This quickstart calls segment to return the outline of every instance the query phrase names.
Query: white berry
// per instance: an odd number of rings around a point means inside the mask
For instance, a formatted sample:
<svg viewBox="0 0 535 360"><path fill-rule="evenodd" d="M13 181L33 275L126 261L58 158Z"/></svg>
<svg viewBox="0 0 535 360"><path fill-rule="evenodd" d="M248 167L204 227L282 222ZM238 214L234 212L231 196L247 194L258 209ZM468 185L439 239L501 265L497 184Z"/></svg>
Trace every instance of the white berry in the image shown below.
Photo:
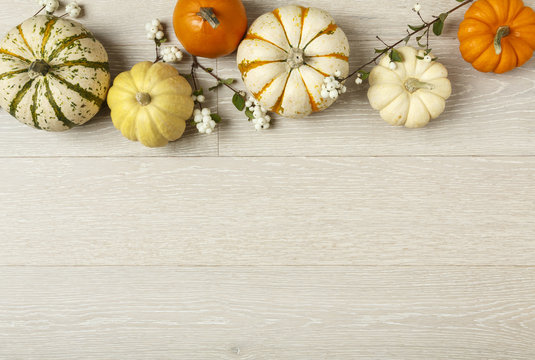
<svg viewBox="0 0 535 360"><path fill-rule="evenodd" d="M336 77L340 77L341 75L341 71L340 70L336 70L334 73L335 78Z"/></svg>
<svg viewBox="0 0 535 360"><path fill-rule="evenodd" d="M165 37L165 35L163 31L157 31L155 35L156 39L161 40Z"/></svg>
<svg viewBox="0 0 535 360"><path fill-rule="evenodd" d="M423 59L425 62L430 63L432 61L432 57L429 55L425 55Z"/></svg>
<svg viewBox="0 0 535 360"><path fill-rule="evenodd" d="M201 95L197 96L197 102L202 103L206 101L204 100L206 100L204 95Z"/></svg>
<svg viewBox="0 0 535 360"><path fill-rule="evenodd" d="M211 110L208 108L203 108L201 112L203 116L207 116L211 114Z"/></svg>
<svg viewBox="0 0 535 360"><path fill-rule="evenodd" d="M397 67L396 63L393 61L392 60L389 64L389 68L392 70L395 70Z"/></svg>
<svg viewBox="0 0 535 360"><path fill-rule="evenodd" d="M329 92L329 97L334 100L338 98L339 95L337 90L333 90Z"/></svg>
<svg viewBox="0 0 535 360"><path fill-rule="evenodd" d="M416 13L417 12L421 11L421 4L417 3L415 3L413 7L413 9Z"/></svg>
<svg viewBox="0 0 535 360"><path fill-rule="evenodd" d="M355 79L355 83L358 85L362 84L363 82L362 78L358 77Z"/></svg>

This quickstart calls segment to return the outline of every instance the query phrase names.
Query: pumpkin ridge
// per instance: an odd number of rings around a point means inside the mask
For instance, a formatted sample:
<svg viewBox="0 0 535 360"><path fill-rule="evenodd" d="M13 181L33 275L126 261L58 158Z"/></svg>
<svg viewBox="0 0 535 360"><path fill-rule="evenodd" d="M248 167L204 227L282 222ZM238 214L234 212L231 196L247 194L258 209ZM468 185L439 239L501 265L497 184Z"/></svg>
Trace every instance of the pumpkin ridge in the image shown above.
<svg viewBox="0 0 535 360"><path fill-rule="evenodd" d="M248 33L244 39L245 40L257 40L266 42L278 48L286 53L287 53L287 51L276 44L255 33Z"/></svg>
<svg viewBox="0 0 535 360"><path fill-rule="evenodd" d="M17 27L19 34L24 43L28 50L29 49L31 53L35 58L35 54L33 50L27 41L27 40L23 32L21 24L20 23Z"/></svg>
<svg viewBox="0 0 535 360"><path fill-rule="evenodd" d="M45 25L45 30L43 36L43 40L41 46L41 55L44 59L45 53L45 48L48 41L51 35L53 26L54 26L58 19L59 18L53 17L51 17L47 22Z"/></svg>
<svg viewBox="0 0 535 360"><path fill-rule="evenodd" d="M91 102L92 102L99 107L103 103L103 99L83 88L77 84L73 84L69 82L65 79L58 75L53 73L50 73L50 75L62 83L69 89L77 93L83 98Z"/></svg>
<svg viewBox="0 0 535 360"><path fill-rule="evenodd" d="M245 77L248 72L258 67L272 63L279 62L284 62L284 60L256 60L252 61L245 61L239 64L238 67L243 76Z"/></svg>
<svg viewBox="0 0 535 360"><path fill-rule="evenodd" d="M16 95L14 99L12 100L9 111L10 114L15 117L16 112L19 105L22 100L31 87L33 83L34 79L30 79L19 91Z"/></svg>
<svg viewBox="0 0 535 360"><path fill-rule="evenodd" d="M326 28L322 30L311 39L303 48L304 51L314 40L315 40L321 36L327 34L331 34L335 32L338 28L338 26L333 22L331 22Z"/></svg>
<svg viewBox="0 0 535 360"><path fill-rule="evenodd" d="M95 40L94 36L90 33L89 32L85 32L80 34L71 36L71 37L64 39L56 44L57 46L48 57L48 62L49 62L55 58L59 53L67 47L69 46L76 41L79 40L87 38Z"/></svg>
<svg viewBox="0 0 535 360"><path fill-rule="evenodd" d="M285 35L285 37L291 49L292 45L289 40L286 30L282 22L279 9L275 9L272 13L277 20L281 26Z"/></svg>
<svg viewBox="0 0 535 360"><path fill-rule="evenodd" d="M291 69L288 73L283 89L281 94L275 103L272 109L272 111L273 111L280 114L280 112L282 108L282 102L285 94L286 88L292 72L295 69Z"/></svg>
<svg viewBox="0 0 535 360"><path fill-rule="evenodd" d="M314 70L320 74L325 77L328 77L329 75L323 72L309 64L306 64L306 66L307 66Z"/></svg>
<svg viewBox="0 0 535 360"><path fill-rule="evenodd" d="M301 21L300 36L298 44L299 47L300 45L302 40L303 30L305 20L308 15L309 11L309 8L306 8L302 6L300 6L301 10Z"/></svg>
<svg viewBox="0 0 535 360"><path fill-rule="evenodd" d="M478 8L482 5L479 5L485 3L492 10L494 17L498 17L494 10L492 6L485 0L478 0L481 2L474 2L466 12L465 15L464 19L474 19L484 23L493 29L494 25L487 17L485 13L483 13L481 9Z"/></svg>
<svg viewBox="0 0 535 360"><path fill-rule="evenodd" d="M63 113L60 108L55 101L52 93L50 87L49 82L47 78L46 79L45 77L44 82L46 89L46 97L55 114L59 121L61 121L66 127L71 128L78 125L68 119Z"/></svg>
<svg viewBox="0 0 535 360"><path fill-rule="evenodd" d="M345 55L342 53L329 53L331 54L317 55L312 55L308 57L331 57L346 61L349 61L349 57Z"/></svg>
<svg viewBox="0 0 535 360"><path fill-rule="evenodd" d="M320 110L318 106L307 85L300 70L299 71L302 82L305 88L305 90L309 98L309 101L313 112L317 112Z"/></svg>
<svg viewBox="0 0 535 360"><path fill-rule="evenodd" d="M256 98L260 99L262 95L273 83L280 75L280 74L278 75L273 77L272 80L265 84L259 92L253 94Z"/></svg>
<svg viewBox="0 0 535 360"><path fill-rule="evenodd" d="M109 71L109 63L107 62L101 62L89 61L84 58L85 59L73 60L67 61L61 64L51 66L52 69L58 69L63 67L78 66L79 66L96 69L101 69L107 71Z"/></svg>
<svg viewBox="0 0 535 360"><path fill-rule="evenodd" d="M30 111L32 116L32 120L35 128L40 129L42 129L41 128L37 119L37 112L36 114L37 107L36 102L37 104L38 96L38 91L41 84L41 82L39 82L35 87L35 91L32 97L32 103L30 106Z"/></svg>
<svg viewBox="0 0 535 360"><path fill-rule="evenodd" d="M13 75L22 74L20 73L28 72L28 69L19 69L21 70L16 70L0 74L0 80L1 80L6 77L8 77Z"/></svg>
<svg viewBox="0 0 535 360"><path fill-rule="evenodd" d="M507 40L514 53L516 57L516 64L515 68L516 67L520 66L518 65L521 60L521 54L519 54L519 52L513 44L508 40ZM521 38L517 38L517 39L522 41L522 39ZM505 40L507 39L504 39L501 41Z"/></svg>
<svg viewBox="0 0 535 360"><path fill-rule="evenodd" d="M14 53L5 49L1 48L0 49L0 54L6 55L17 58L27 63L31 63L31 61L25 58L20 55Z"/></svg>

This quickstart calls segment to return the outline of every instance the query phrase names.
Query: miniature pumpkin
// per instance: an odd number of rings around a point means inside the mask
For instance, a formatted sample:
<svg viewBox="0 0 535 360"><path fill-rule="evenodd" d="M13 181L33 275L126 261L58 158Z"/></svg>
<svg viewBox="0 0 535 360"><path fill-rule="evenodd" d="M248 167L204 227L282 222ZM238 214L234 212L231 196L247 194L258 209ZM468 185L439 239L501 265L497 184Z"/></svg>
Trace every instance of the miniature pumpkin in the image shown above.
<svg viewBox="0 0 535 360"><path fill-rule="evenodd" d="M227 55L233 52L238 46L244 35L247 28L247 18L245 8L241 0L179 0L176 5L173 17L174 29L177 37L187 51L192 55L209 58L215 58Z"/></svg>
<svg viewBox="0 0 535 360"><path fill-rule="evenodd" d="M114 126L121 131L124 136L133 141L138 141L149 147L159 147L167 145L169 141L175 141L183 135L186 127L186 120L191 117L194 105L192 98L192 89L186 79L179 75L178 71L170 65L162 63L141 62L137 64L129 71L123 72L116 77L107 99L111 112L111 116Z"/></svg>
<svg viewBox="0 0 535 360"><path fill-rule="evenodd" d="M285 6L260 16L252 25L238 49L237 63L246 87L260 103L265 108L290 118L304 117L313 112L322 111L332 104L335 100L322 98L321 91L324 78L340 71L342 77L347 77L349 70L348 60L350 48L346 36L327 12L316 8L307 8L299 6Z"/></svg>
<svg viewBox="0 0 535 360"><path fill-rule="evenodd" d="M79 23L70 20L47 15L41 15L30 18L10 31L0 43L0 106L21 122L35 128L51 131L62 131L85 123L95 116L104 101L109 87L110 77L107 53L99 41Z"/></svg>
<svg viewBox="0 0 535 360"><path fill-rule="evenodd" d="M475 69L484 72L504 73L522 65L531 58L535 47L535 13L531 8L524 6L522 0L478 0L468 9L458 31L458 37L460 41L460 50L463 57L466 61L472 64Z"/></svg>
<svg viewBox="0 0 535 360"><path fill-rule="evenodd" d="M394 70L389 68L390 56L384 56L376 67L372 69L369 78L370 87L368 93L368 98L372 107L380 112L381 117L392 125L403 125L410 128L418 128L427 125L430 120L439 116L445 110L445 101L451 94L451 83L447 78L448 72L443 65L435 61L427 62L418 58L423 58L425 54L423 50L417 50L411 47L403 47L398 50L402 57L402 62L396 62L397 66Z"/></svg>

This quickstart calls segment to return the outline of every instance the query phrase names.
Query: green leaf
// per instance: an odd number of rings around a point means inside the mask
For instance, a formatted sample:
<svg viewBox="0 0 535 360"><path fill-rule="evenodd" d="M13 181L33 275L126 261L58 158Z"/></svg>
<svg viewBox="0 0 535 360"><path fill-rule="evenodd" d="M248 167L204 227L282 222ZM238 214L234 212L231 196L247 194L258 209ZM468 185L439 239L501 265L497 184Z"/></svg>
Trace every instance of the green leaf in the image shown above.
<svg viewBox="0 0 535 360"><path fill-rule="evenodd" d="M205 95L203 93L203 88L200 88L196 90L193 93L193 95L197 96L201 95Z"/></svg>
<svg viewBox="0 0 535 360"><path fill-rule="evenodd" d="M408 35L403 39L405 43L406 45L409 41L411 37L412 36Z"/></svg>
<svg viewBox="0 0 535 360"><path fill-rule="evenodd" d="M218 82L218 84L214 86L209 88L208 90L210 91L214 91L219 88L220 84Z"/></svg>
<svg viewBox="0 0 535 360"><path fill-rule="evenodd" d="M249 119L250 120L254 119L254 116L252 111L248 109L246 109L245 112L245 114Z"/></svg>
<svg viewBox="0 0 535 360"><path fill-rule="evenodd" d="M409 28L414 31L418 31L424 28L426 26L423 24L421 25L408 25Z"/></svg>
<svg viewBox="0 0 535 360"><path fill-rule="evenodd" d="M367 80L369 77L370 73L363 70L359 70L358 72L361 76L360 77L363 81Z"/></svg>
<svg viewBox="0 0 535 360"><path fill-rule="evenodd" d="M393 48L389 55L391 61L396 62L402 62L403 60L403 58L400 52L394 49Z"/></svg>
<svg viewBox="0 0 535 360"><path fill-rule="evenodd" d="M385 53L387 50L387 48L381 49L379 49L375 48L374 51L375 49L375 53Z"/></svg>
<svg viewBox="0 0 535 360"><path fill-rule="evenodd" d="M215 113L210 115L212 119L213 120L217 123L219 123L223 120L222 119L219 114Z"/></svg>
<svg viewBox="0 0 535 360"><path fill-rule="evenodd" d="M232 99L232 101L234 105L239 111L243 111L245 107L245 103L246 101L244 97L237 93L235 93Z"/></svg>
<svg viewBox="0 0 535 360"><path fill-rule="evenodd" d="M444 27L444 23L448 15L447 13L443 13L439 15L438 19L433 25L433 32L436 36L440 36L442 33Z"/></svg>
<svg viewBox="0 0 535 360"><path fill-rule="evenodd" d="M211 73L212 73L214 69L212 68L206 68L205 71Z"/></svg>
<svg viewBox="0 0 535 360"><path fill-rule="evenodd" d="M424 57L417 55L416 54L416 58L420 60L424 60Z"/></svg>
<svg viewBox="0 0 535 360"><path fill-rule="evenodd" d="M228 79L224 79L220 80L220 82L221 84L230 85L234 83L235 81L235 79L230 78Z"/></svg>

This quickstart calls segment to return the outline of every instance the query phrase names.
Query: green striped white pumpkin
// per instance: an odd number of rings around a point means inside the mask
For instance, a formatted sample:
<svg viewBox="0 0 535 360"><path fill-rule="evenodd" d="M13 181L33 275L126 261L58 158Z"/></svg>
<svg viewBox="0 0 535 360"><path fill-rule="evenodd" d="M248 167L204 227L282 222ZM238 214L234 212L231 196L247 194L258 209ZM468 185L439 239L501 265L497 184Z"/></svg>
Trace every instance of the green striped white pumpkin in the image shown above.
<svg viewBox="0 0 535 360"><path fill-rule="evenodd" d="M108 56L103 46L93 35L80 24L70 20L48 15L39 15L25 21L10 31L0 43L0 106L21 122L35 128L50 131L62 131L85 123L95 116L105 99L110 83Z"/></svg>

